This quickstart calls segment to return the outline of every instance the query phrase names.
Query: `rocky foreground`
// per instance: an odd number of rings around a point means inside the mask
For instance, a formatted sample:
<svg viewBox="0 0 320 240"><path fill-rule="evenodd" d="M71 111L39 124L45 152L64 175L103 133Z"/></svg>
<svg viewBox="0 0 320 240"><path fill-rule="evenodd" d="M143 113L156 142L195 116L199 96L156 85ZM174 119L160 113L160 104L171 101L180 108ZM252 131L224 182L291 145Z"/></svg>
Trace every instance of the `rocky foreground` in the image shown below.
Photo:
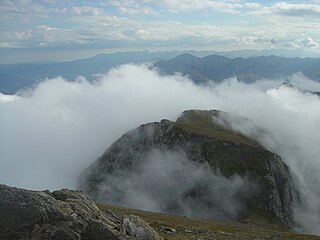
<svg viewBox="0 0 320 240"><path fill-rule="evenodd" d="M103 240L107 239L118 240L128 239L155 240L160 239L158 234L143 220L139 217L134 215L118 215L109 210L102 212L88 196L79 191L65 189L51 192L49 191L32 191L0 185L0 240L7 240L32 239L37 240L55 239L58 240Z"/></svg>
<svg viewBox="0 0 320 240"><path fill-rule="evenodd" d="M315 236L300 234L290 231L273 224L268 224L261 222L257 219L253 217L250 221L242 222L225 222L191 218L186 217L153 212L150 212L109 205L98 205L100 209L104 210L107 209L112 209L112 211L125 214L133 214L139 216L149 223L150 226L159 234L161 239L166 240L247 240L281 240L285 239L290 240L301 239L305 240L320 239L320 236Z"/></svg>
<svg viewBox="0 0 320 240"><path fill-rule="evenodd" d="M0 240L39 239L43 240L50 239L76 240L139 239L143 240L172 239L292 239L320 239L320 237L300 234L289 232L277 226L255 223L217 222L206 220L189 218L158 213L154 213L108 205L97 205L86 195L79 191L65 189L51 192L49 191L32 191L11 187L4 185L0 185Z"/></svg>

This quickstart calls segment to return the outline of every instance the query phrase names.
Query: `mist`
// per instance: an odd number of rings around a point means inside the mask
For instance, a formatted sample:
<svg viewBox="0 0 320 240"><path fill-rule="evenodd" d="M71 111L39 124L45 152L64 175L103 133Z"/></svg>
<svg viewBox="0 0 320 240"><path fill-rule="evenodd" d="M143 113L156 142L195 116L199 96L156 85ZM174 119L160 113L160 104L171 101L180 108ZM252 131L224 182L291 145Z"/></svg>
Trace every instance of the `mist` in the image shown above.
<svg viewBox="0 0 320 240"><path fill-rule="evenodd" d="M320 91L320 83L312 81L299 73L285 78L260 80L252 84L241 83L235 78L226 80L219 84L211 82L204 86L197 86L189 79L178 74L171 76L161 76L156 69L151 69L146 65L123 65L99 76L91 83L81 76L74 81L68 81L60 77L45 80L31 89L19 92L16 97L0 95L0 183L32 189L54 189L66 187L75 188L80 173L98 157L118 138L124 133L144 123L164 119L175 120L184 109L218 109L249 119L250 123L239 122L236 118L229 119L232 128L258 140L266 148L280 155L294 174L302 195L302 205L295 208L295 217L301 231L320 234L320 191L320 100L318 96L286 86L278 86L285 81L304 90ZM263 134L258 130L263 128Z"/></svg>
<svg viewBox="0 0 320 240"><path fill-rule="evenodd" d="M301 205L297 204L294 210L294 216L298 230L316 234L320 234L320 178L319 174L320 166L320 97L308 93L304 93L296 89L285 86L281 86L277 89L270 89L265 92L265 95L260 96L261 108L254 111L241 112L231 108L230 112L237 112L239 116L244 116L252 121L244 123L243 119L226 115L221 118L221 123L227 123L226 126L231 126L233 130L238 131L247 136L256 140L269 150L280 155L285 163L290 167L295 179L295 185L301 194ZM309 82L316 87L314 90L319 90L319 83Z"/></svg>
<svg viewBox="0 0 320 240"><path fill-rule="evenodd" d="M113 174L108 174L105 183L100 183L98 192L97 201L111 203L127 207L151 211L172 213L192 217L198 217L225 220L235 220L245 213L246 206L245 205L246 200L255 193L255 185L240 176L234 176L228 179L221 175L213 172L209 165L189 160L183 151L165 151L157 149L153 149L144 156L139 157L139 161L136 162L132 169L120 169L115 166Z"/></svg>
<svg viewBox="0 0 320 240"><path fill-rule="evenodd" d="M197 87L189 80L179 76L165 77L159 76L157 72L149 70L147 66L125 65L113 70L102 76L98 77L92 84L82 77L77 78L76 81L68 81L60 77L43 81L33 89L21 92L15 98L3 97L0 103L0 182L15 186L36 189L55 189L64 187L75 188L77 184L77 179L81 172L87 167L99 156L118 138L127 131L132 129L143 123L160 120L166 118L174 120L184 109L201 107L210 109L212 105L208 101L210 94L209 89ZM194 99L195 90L198 96Z"/></svg>

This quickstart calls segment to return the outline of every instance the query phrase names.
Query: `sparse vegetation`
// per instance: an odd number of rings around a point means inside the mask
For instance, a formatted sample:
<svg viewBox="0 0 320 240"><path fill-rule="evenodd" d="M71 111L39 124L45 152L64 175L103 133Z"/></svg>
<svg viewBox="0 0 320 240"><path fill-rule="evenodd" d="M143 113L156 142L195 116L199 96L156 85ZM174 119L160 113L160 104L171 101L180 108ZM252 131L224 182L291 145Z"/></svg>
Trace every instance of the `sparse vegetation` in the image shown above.
<svg viewBox="0 0 320 240"><path fill-rule="evenodd" d="M264 222L256 221L254 215L246 223L213 221L204 219L199 219L189 218L182 216L178 216L161 213L151 212L125 208L113 205L98 204L98 206L102 211L106 211L107 209L124 214L133 214L137 215L149 223L152 228L164 239L173 240L184 240L195 239L199 240L212 239L270 239L298 239L305 240L320 239L320 237L310 235L306 235L288 231L282 228L277 225L267 224Z"/></svg>
<svg viewBox="0 0 320 240"><path fill-rule="evenodd" d="M183 130L221 140L225 140L248 145L252 146L256 146L263 147L256 142L242 135L237 133L230 129L226 129L226 127L219 124L214 118L219 116L222 112L214 110L208 111L192 110L188 110L183 113L181 118L178 119L175 124L178 127L183 129ZM223 113L226 114L228 113Z"/></svg>

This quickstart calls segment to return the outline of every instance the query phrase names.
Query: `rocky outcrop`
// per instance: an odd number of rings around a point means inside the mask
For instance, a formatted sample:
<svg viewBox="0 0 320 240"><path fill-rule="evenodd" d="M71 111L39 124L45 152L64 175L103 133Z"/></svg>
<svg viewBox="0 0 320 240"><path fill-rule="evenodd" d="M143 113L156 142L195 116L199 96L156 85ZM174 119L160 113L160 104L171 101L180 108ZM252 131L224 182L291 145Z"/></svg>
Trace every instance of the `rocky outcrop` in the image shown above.
<svg viewBox="0 0 320 240"><path fill-rule="evenodd" d="M0 185L0 239L12 240L25 239L39 239L43 240L48 239L78 240L135 239L160 239L158 235L143 220L136 216L115 215L112 211L105 212L101 212L92 200L86 195L79 191L69 190L65 189L53 192L45 191L32 191Z"/></svg>
<svg viewBox="0 0 320 240"><path fill-rule="evenodd" d="M252 188L240 189L233 197L237 200L233 205L243 205L245 210L238 212L235 218L245 218L252 215L258 215L272 222L276 222L287 227L293 227L292 207L298 196L294 188L291 175L288 167L277 154L272 153L253 140L231 130L225 125L220 125L225 113L217 111L201 111L192 110L184 112L175 122L167 120L143 125L125 134L119 139L90 167L84 173L81 179L81 189L96 199L113 202L107 196L112 184L117 185L110 182L110 177L121 171L127 171L123 176L129 176L135 170L135 166L144 161L146 154L155 149L162 151L182 151L191 162L209 166L213 174L229 179L239 176L252 184ZM223 198L222 192L230 191L228 186L222 190L217 187L216 195L208 194L214 187L214 183L207 184L197 183L185 191L180 199L170 199L168 206L163 207L164 211L169 212L182 201L187 201L191 208L196 206L189 202L197 199L197 205L202 204L207 206L205 213L215 210L217 201L211 200L217 196ZM127 190L118 188L116 201L121 201L121 191ZM222 207L221 212L228 212Z"/></svg>

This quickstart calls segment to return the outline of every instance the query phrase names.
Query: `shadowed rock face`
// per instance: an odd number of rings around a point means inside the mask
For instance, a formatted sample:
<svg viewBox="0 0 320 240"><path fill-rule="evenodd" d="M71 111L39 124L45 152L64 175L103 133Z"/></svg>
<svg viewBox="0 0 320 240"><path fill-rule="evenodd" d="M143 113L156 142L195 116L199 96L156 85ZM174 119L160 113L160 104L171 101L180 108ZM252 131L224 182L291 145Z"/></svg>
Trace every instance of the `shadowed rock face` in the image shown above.
<svg viewBox="0 0 320 240"><path fill-rule="evenodd" d="M37 239L41 240L45 239L82 240L131 239L152 239L156 240L160 238L143 220L135 216L116 216L111 212L104 213L100 211L92 200L86 195L79 191L69 190L65 189L53 192L45 191L31 191L0 185L0 239Z"/></svg>
<svg viewBox="0 0 320 240"><path fill-rule="evenodd" d="M155 149L162 152L171 151L182 151L190 162L208 166L213 174L221 176L225 179L231 179L238 176L251 183L246 188L240 189L233 196L243 208L237 215L232 217L237 219L255 215L266 217L268 221L275 222L287 227L293 227L292 207L294 203L298 199L288 167L279 156L267 150L256 142L230 130L219 123L225 114L218 111L205 111L191 110L185 112L174 122L166 120L159 122L145 124L125 134L107 149L105 153L90 167L84 173L81 179L80 188L96 199L113 202L108 196L111 187L116 188L112 193L117 192L119 202L125 196L124 192L128 190L112 185L111 178L119 172L125 172L124 178L136 170L136 166L144 162L147 155ZM214 182L209 186L203 183L195 184L184 192L179 200L188 202L192 201L207 207L207 212L214 211L216 207L215 194L224 197L222 192L212 194ZM175 207L179 204L173 199L162 210L168 212L175 212ZM223 205L221 212L227 212ZM221 191L229 191L227 187Z"/></svg>

